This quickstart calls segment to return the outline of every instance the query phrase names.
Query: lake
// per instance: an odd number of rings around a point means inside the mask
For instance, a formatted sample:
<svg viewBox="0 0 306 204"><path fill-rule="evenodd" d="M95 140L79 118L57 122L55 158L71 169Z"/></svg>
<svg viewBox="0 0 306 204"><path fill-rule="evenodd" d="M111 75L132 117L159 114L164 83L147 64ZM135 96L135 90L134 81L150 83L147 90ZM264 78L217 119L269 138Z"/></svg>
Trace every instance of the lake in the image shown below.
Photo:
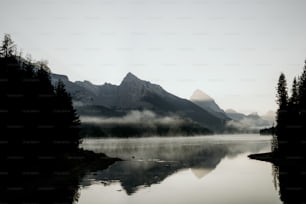
<svg viewBox="0 0 306 204"><path fill-rule="evenodd" d="M237 204L241 203L256 204L267 203L271 204L282 203L279 197L277 181L273 173L275 168L269 163L251 160L246 156L252 153L267 152L271 150L271 137L255 135L216 135L212 136L182 137L169 137L163 138L157 137L121 139L85 139L82 144L82 148L104 153L111 157L118 157L124 160L116 163L102 171L88 173L81 181L78 196L78 204L96 204L100 203L115 204L154 204L158 203L175 204L198 204L202 203L217 204Z"/></svg>

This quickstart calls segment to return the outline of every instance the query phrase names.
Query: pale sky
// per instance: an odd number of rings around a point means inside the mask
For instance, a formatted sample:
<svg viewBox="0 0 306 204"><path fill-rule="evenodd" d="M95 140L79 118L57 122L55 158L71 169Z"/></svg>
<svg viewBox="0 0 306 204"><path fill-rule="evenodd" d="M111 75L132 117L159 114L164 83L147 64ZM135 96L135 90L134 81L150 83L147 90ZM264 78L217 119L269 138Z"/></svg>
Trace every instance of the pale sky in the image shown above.
<svg viewBox="0 0 306 204"><path fill-rule="evenodd" d="M68 75L71 80L88 80L96 84L110 83L119 84L127 72L132 72L140 78L159 84L166 90L183 98L189 98L195 89L200 89L212 96L223 109L231 108L245 113L256 112L263 114L269 110L275 110L275 87L280 73L284 71L291 85L292 78L301 73L306 55L306 0L300 0L82 0L0 0L0 34L9 33L18 46L25 54L30 53L34 59L47 59L53 72Z"/></svg>

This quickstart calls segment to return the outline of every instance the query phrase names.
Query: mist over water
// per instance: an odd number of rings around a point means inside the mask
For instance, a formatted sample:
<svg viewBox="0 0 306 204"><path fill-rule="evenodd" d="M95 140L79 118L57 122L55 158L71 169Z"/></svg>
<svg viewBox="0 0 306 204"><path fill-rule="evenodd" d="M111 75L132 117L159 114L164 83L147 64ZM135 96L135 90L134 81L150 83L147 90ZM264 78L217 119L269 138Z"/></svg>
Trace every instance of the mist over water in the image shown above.
<svg viewBox="0 0 306 204"><path fill-rule="evenodd" d="M271 137L264 137L256 135L216 135L214 136L180 137L161 138L161 137L119 139L85 139L82 144L82 148L105 153L109 156L121 158L125 161L118 162L104 170L87 174L83 180L81 186L79 203L97 203L102 202L111 203L206 203L254 203L258 204L268 200L272 203L280 203L277 193L273 185L272 168L271 164L254 161L247 158L247 154L270 151Z"/></svg>
<svg viewBox="0 0 306 204"><path fill-rule="evenodd" d="M266 137L257 137L257 135L240 135L220 135L206 136L184 137L167 137L165 138L161 137L139 138L115 139L85 139L80 147L100 153L104 153L111 157L118 157L127 160L138 160L136 159L146 160L155 159L169 161L184 159L186 159L190 156L200 151L208 153L218 153L223 152L227 156L234 156L240 153L247 152L257 152L261 150L269 151L269 144L270 138Z"/></svg>

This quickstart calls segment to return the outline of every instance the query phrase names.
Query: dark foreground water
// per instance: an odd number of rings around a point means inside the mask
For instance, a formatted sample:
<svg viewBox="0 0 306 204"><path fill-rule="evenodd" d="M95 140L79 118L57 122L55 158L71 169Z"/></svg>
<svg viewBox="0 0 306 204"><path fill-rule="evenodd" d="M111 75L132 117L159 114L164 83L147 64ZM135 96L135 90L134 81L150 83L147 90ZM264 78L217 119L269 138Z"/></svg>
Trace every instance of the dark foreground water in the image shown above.
<svg viewBox="0 0 306 204"><path fill-rule="evenodd" d="M229 135L224 136L183 137L163 138L113 139L87 139L83 141L82 148L99 152L103 152L112 157L119 157L126 161L117 162L105 170L89 173L84 177L80 185L78 203L83 204L96 204L100 203L115 204L154 204L158 203L175 204L201 204L206 203L215 204L258 204L267 203L272 204L281 203L278 193L277 180L274 175L273 166L269 163L251 160L246 156L251 153L266 152L271 150L271 137L252 135Z"/></svg>

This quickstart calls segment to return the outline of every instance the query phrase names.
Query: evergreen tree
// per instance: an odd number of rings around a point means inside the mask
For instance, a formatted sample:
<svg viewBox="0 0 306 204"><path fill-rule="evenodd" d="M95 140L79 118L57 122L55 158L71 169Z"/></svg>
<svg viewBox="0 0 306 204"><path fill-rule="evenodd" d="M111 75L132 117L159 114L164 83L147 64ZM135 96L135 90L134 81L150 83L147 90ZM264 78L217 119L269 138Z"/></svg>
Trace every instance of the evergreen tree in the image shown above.
<svg viewBox="0 0 306 204"><path fill-rule="evenodd" d="M36 72L37 77L41 84L41 86L39 88L41 92L41 94L53 94L54 90L54 88L51 82L51 78L49 72L42 68L39 68ZM33 70L33 66L32 64L32 68Z"/></svg>
<svg viewBox="0 0 306 204"><path fill-rule="evenodd" d="M298 96L299 103L299 107L302 115L306 115L306 59L305 62L304 68L302 74L299 79L298 87L299 97Z"/></svg>
<svg viewBox="0 0 306 204"><path fill-rule="evenodd" d="M305 63L302 74L299 79L298 88L299 95L298 99L299 103L299 120L301 127L301 131L304 135L306 132L306 61L305 59Z"/></svg>
<svg viewBox="0 0 306 204"><path fill-rule="evenodd" d="M290 130L292 134L298 134L300 130L300 123L299 104L299 96L298 83L295 77L292 84L291 95L289 99L288 106L288 108L287 119Z"/></svg>
<svg viewBox="0 0 306 204"><path fill-rule="evenodd" d="M306 131L306 66L305 64L303 72L298 81L294 78L292 86L292 96L288 99L286 78L283 73L280 75L277 87L277 102L279 106L277 113L277 126L276 131L278 143L277 151L281 157L295 155L302 155L306 154L306 147L304 143L303 143Z"/></svg>
<svg viewBox="0 0 306 204"><path fill-rule="evenodd" d="M288 99L287 84L286 78L284 74L282 72L281 75L280 75L277 87L277 104L279 105L279 109L281 110L285 110L287 107L288 103Z"/></svg>
<svg viewBox="0 0 306 204"><path fill-rule="evenodd" d="M297 107L299 103L299 92L298 88L299 90L297 79L296 81L296 76L293 81L291 93L292 93L290 98L289 101L289 106L293 107Z"/></svg>
<svg viewBox="0 0 306 204"><path fill-rule="evenodd" d="M277 87L277 103L279 106L278 110L277 111L277 119L276 117L277 125L277 133L285 133L285 131L287 124L287 118L288 104L288 100L287 83L285 75L282 72L281 75L280 75Z"/></svg>
<svg viewBox="0 0 306 204"><path fill-rule="evenodd" d="M16 50L16 47L9 34L5 34L4 37L4 41L3 39L2 46L0 48L0 55L5 58L8 57L13 56L13 54Z"/></svg>
<svg viewBox="0 0 306 204"><path fill-rule="evenodd" d="M76 111L73 106L72 101L70 94L66 91L64 83L60 80L55 88L55 96L56 104L54 112L57 123L57 128L63 133L61 134L65 137L59 138L59 140L67 142L73 147L77 147L79 144L80 140L79 133L79 129L80 121Z"/></svg>

